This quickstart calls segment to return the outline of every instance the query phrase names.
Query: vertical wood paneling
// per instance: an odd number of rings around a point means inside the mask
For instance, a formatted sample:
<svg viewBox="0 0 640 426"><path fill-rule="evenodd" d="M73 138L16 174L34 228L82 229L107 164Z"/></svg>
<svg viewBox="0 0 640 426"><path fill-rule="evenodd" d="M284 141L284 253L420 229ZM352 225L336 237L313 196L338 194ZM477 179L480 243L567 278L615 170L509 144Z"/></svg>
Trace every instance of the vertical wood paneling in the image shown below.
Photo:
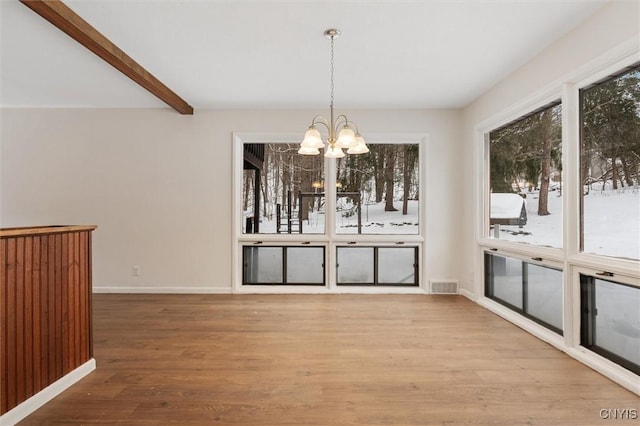
<svg viewBox="0 0 640 426"><path fill-rule="evenodd" d="M0 291L0 348L7 348L7 327L1 324L7 324L7 289L8 285L7 272L7 239L0 239L0 265L2 265L2 269L0 269L1 280ZM7 388L7 375L5 374L8 370L7 361L7 351L3 349L0 352L0 414L8 411L7 397L8 393Z"/></svg>
<svg viewBox="0 0 640 426"><path fill-rule="evenodd" d="M88 285L81 285L80 288L80 309L79 309L81 321L80 328L81 332L80 339L81 359L88 359L92 357L89 351L89 343L88 336L91 329L88 318L91 314L88 301L88 297L90 290ZM90 258L87 248L88 242L89 244L90 233L86 232L82 232L80 242L79 268L80 280L81 283L90 283L87 271L88 267L90 267Z"/></svg>
<svg viewBox="0 0 640 426"><path fill-rule="evenodd" d="M62 314L62 237L59 233L54 235L55 245L54 289L54 309L55 313L54 328L54 365L53 380L56 380L62 376L63 365L62 358L62 345L63 343L62 336L63 321Z"/></svg>
<svg viewBox="0 0 640 426"><path fill-rule="evenodd" d="M7 367L6 374L8 383L7 388L7 404L8 408L16 406L16 324L16 243L16 239L9 239L7 249L7 261L6 266L7 286L7 340L6 349L13 348L13 351L6 352L7 360Z"/></svg>
<svg viewBox="0 0 640 426"><path fill-rule="evenodd" d="M0 239L0 279L0 414L5 413L90 359L92 355L91 338L91 270L90 231L4 237Z"/></svg>
<svg viewBox="0 0 640 426"><path fill-rule="evenodd" d="M32 261L33 257L33 236L28 236L24 238L24 289L23 304L24 308L23 312L24 330L24 349L23 360L24 358L23 376L24 386L23 393L18 395L20 399L26 399L28 394L33 396L33 319L32 272L33 265Z"/></svg>
<svg viewBox="0 0 640 426"><path fill-rule="evenodd" d="M66 240L64 253L67 257L63 261L65 268L66 278L63 278L65 291L67 293L63 295L63 300L67 317L67 337L63 339L66 343L66 353L64 356L64 375L72 370L75 363L75 309L76 305L74 288L76 285L73 269L73 263L75 250L73 242L74 238L74 234L64 234L63 237Z"/></svg>
<svg viewBox="0 0 640 426"><path fill-rule="evenodd" d="M24 249L25 238L19 238L16 242L15 287L15 302L16 306L15 313L15 320L16 324L15 329L15 360L16 370L15 374L16 382L16 400L21 401L25 394L25 379L24 375L25 351L25 346L24 344L26 331L24 327Z"/></svg>
<svg viewBox="0 0 640 426"><path fill-rule="evenodd" d="M48 375L49 370L48 365L49 360L48 356L50 352L48 339L49 333L49 307L48 303L49 293L49 277L48 273L49 267L49 258L48 254L49 246L49 235L42 235L40 242L41 246L40 251L41 258L40 281L40 309L41 323L40 346L41 350L40 359L40 380L42 387L46 387L46 383L50 383Z"/></svg>
<svg viewBox="0 0 640 426"><path fill-rule="evenodd" d="M32 337L33 351L33 389L34 393L43 388L42 382L41 345L42 326L41 307L41 241L41 236L33 236L32 267L32 286L33 290L32 299L33 331Z"/></svg>
<svg viewBox="0 0 640 426"><path fill-rule="evenodd" d="M66 370L70 371L75 364L76 360L76 345L75 340L76 336L75 319L75 308L77 304L75 293L75 289L76 285L74 269L75 247L75 234L67 234L68 239L67 244L67 261L66 266L67 274L66 287L67 291L66 304L66 308L68 315L68 324L67 328L68 332L68 336L67 343L68 353L66 357Z"/></svg>
<svg viewBox="0 0 640 426"><path fill-rule="evenodd" d="M91 266L92 252L92 233L87 230L85 238L85 254L83 257L83 264L84 262L87 276L86 281L88 285L85 290L87 293L86 297L88 305L86 310L88 325L86 329L88 330L88 342L89 358L93 358L93 333L91 332L93 329L93 320L92 297L92 270Z"/></svg>
<svg viewBox="0 0 640 426"><path fill-rule="evenodd" d="M68 307L68 301L69 297L68 290L68 238L69 234L60 234L60 283L60 299L61 331L60 349L61 361L61 365L62 369L59 373L61 377L70 371L69 367L70 365L69 359L70 355L69 344L70 339L69 328L69 317L70 313Z"/></svg>
<svg viewBox="0 0 640 426"><path fill-rule="evenodd" d="M73 346L75 349L75 356L73 361L73 365L77 365L81 363L81 348L80 344L81 324L80 319L82 306L81 305L80 292L82 285L80 281L79 269L80 257L80 247L79 242L82 234L78 232L71 235L74 237L73 266L73 278L74 284L73 288L74 294L73 310L74 314L74 339Z"/></svg>
<svg viewBox="0 0 640 426"><path fill-rule="evenodd" d="M56 328L56 322L55 295L56 291L55 274L55 255L56 251L55 242L55 234L47 235L48 243L48 269L47 273L48 279L48 289L47 306L48 312L47 316L48 320L47 347L48 360L47 367L47 382L52 384L55 380L55 370L56 356L55 352Z"/></svg>

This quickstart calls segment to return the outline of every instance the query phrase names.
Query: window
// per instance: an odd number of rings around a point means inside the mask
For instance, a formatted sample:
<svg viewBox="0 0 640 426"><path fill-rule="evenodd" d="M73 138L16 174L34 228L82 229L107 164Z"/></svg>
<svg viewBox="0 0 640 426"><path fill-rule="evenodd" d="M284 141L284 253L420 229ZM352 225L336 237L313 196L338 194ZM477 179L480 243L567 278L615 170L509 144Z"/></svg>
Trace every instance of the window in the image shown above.
<svg viewBox="0 0 640 426"><path fill-rule="evenodd" d="M248 234L252 233L271 234L323 234L325 230L324 197L322 190L324 186L324 158L320 156L305 156L297 154L299 144L279 143L268 143L264 144L244 144L242 199L243 233Z"/></svg>
<svg viewBox="0 0 640 426"><path fill-rule="evenodd" d="M490 298L558 333L563 334L562 306L563 302L562 289L563 275L561 270L527 262L514 258L485 253L485 295Z"/></svg>
<svg viewBox="0 0 640 426"><path fill-rule="evenodd" d="M325 247L312 246L308 247L286 246L253 246L243 246L243 284L248 285L325 285Z"/></svg>
<svg viewBox="0 0 640 426"><path fill-rule="evenodd" d="M584 359L624 386L629 375L614 363L640 375L640 173L640 65L637 52L620 58L618 54L593 62L604 69L592 69L593 75L585 75L584 69L566 76L562 85L549 86L521 102L540 106L524 110L515 104L514 122L496 121L491 124L479 123L477 165L485 179L476 184L480 197L476 207L485 214L476 226L479 237L477 255L484 257L484 302L489 309L502 314L508 309L517 314L504 316L539 337L571 351L578 345L586 347L576 358ZM529 319L562 336L553 336L525 319ZM560 93L563 99L548 103ZM579 288L582 298L572 296Z"/></svg>
<svg viewBox="0 0 640 426"><path fill-rule="evenodd" d="M417 266L418 262L418 247L407 247L359 246L352 247L345 246L337 246L337 285L367 285L418 286Z"/></svg>
<svg viewBox="0 0 640 426"><path fill-rule="evenodd" d="M499 301L516 310L522 311L524 306L523 301L524 298L522 280L523 282L523 274L522 261L516 259L486 254L485 256L486 272L486 295L489 297Z"/></svg>
<svg viewBox="0 0 640 426"><path fill-rule="evenodd" d="M369 144L370 153L346 157L337 161L337 171L336 234L419 234L419 144L382 144Z"/></svg>
<svg viewBox="0 0 640 426"><path fill-rule="evenodd" d="M544 246L562 247L562 217L561 106L559 101L533 112L511 123L489 133L489 201L490 210L489 221L490 237L505 240Z"/></svg>
<svg viewBox="0 0 640 426"><path fill-rule="evenodd" d="M381 286L396 288L398 293L415 293L420 284L420 266L424 238L421 222L425 209L423 192L425 170L421 151L427 137L423 134L403 133L398 135L366 135L370 152L359 155L348 155L340 159L329 159L321 155L310 156L297 154L300 146L297 135L251 134L234 134L233 165L234 169L233 190L234 221L233 284L236 291L263 292L295 291L292 286L325 286L323 290L314 289L310 291L342 292L338 286ZM361 288L366 294L370 289Z"/></svg>
<svg viewBox="0 0 640 426"><path fill-rule="evenodd" d="M582 90L580 94L581 124L581 154L580 165L582 189L581 218L581 249L585 252L636 260L640 259L640 178L640 65L637 64L619 75L611 77Z"/></svg>
<svg viewBox="0 0 640 426"><path fill-rule="evenodd" d="M598 278L584 274L580 276L581 288L581 344L593 351L609 359L640 375L640 288L626 285L607 279Z"/></svg>

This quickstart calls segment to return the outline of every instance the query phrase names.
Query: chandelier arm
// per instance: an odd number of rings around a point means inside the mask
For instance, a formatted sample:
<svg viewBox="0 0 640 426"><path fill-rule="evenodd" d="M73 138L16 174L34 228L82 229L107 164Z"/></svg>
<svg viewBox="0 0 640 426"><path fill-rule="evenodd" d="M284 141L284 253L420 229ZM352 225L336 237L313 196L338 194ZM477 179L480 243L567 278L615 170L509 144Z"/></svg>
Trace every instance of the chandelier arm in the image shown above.
<svg viewBox="0 0 640 426"><path fill-rule="evenodd" d="M313 118L312 122L312 126L314 126L318 124L322 124L327 130L330 134L331 132L330 125L328 121L325 117L321 115L318 115Z"/></svg>
<svg viewBox="0 0 640 426"><path fill-rule="evenodd" d="M336 117L336 123L340 121L341 120L343 120L345 124L348 124L350 121L347 117L346 115L342 114Z"/></svg>
<svg viewBox="0 0 640 426"><path fill-rule="evenodd" d="M347 115L342 114L337 117L336 116L335 122L331 124L334 128L334 130L337 134L339 127L349 124L350 123L351 123L346 116Z"/></svg>

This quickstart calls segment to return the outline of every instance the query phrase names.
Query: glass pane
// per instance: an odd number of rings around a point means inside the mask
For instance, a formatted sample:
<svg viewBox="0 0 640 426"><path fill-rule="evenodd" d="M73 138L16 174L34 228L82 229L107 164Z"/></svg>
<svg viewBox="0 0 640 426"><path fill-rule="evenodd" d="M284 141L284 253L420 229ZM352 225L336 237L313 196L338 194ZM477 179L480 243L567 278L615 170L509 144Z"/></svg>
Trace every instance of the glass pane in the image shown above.
<svg viewBox="0 0 640 426"><path fill-rule="evenodd" d="M583 91L581 107L583 116L581 160L582 199L583 209L582 224L583 228L582 243L583 251L622 258L640 259L640 189L640 83L640 67L636 68L621 76L611 79Z"/></svg>
<svg viewBox="0 0 640 426"><path fill-rule="evenodd" d="M419 144L369 144L370 153L355 155L349 155L337 161L337 185L338 194L336 208L336 234L419 234Z"/></svg>
<svg viewBox="0 0 640 426"><path fill-rule="evenodd" d="M562 188L561 173L562 169L561 152L561 105L557 104L535 112L513 123L491 132L489 136L490 164L490 193L489 197L490 213L490 233L489 237L543 246L562 247Z"/></svg>
<svg viewBox="0 0 640 426"><path fill-rule="evenodd" d="M492 296L521 309L523 308L522 261L516 259L503 257L494 255L490 255L491 269L493 276L489 278L492 280L493 288L493 292Z"/></svg>
<svg viewBox="0 0 640 426"><path fill-rule="evenodd" d="M324 284L324 247L287 247L287 283L290 284L304 283L309 284Z"/></svg>
<svg viewBox="0 0 640 426"><path fill-rule="evenodd" d="M337 284L374 284L374 247L337 247Z"/></svg>
<svg viewBox="0 0 640 426"><path fill-rule="evenodd" d="M386 248L382 247L378 249L378 282L382 284L415 284L415 274L416 248L412 247L398 248Z"/></svg>
<svg viewBox="0 0 640 426"><path fill-rule="evenodd" d="M322 155L310 156L297 154L300 144L268 143L266 144L244 144L244 167L242 191L242 215L243 233L279 234L323 234L325 230L324 197L323 191L324 181L324 159Z"/></svg>
<svg viewBox="0 0 640 426"><path fill-rule="evenodd" d="M248 284L281 284L283 281L283 247L256 247L244 246L243 250L244 282Z"/></svg>
<svg viewBox="0 0 640 426"><path fill-rule="evenodd" d="M595 329L594 344L636 364L640 366L640 289L603 280L595 279L595 297L597 313L595 317Z"/></svg>
<svg viewBox="0 0 640 426"><path fill-rule="evenodd" d="M562 271L531 264L527 264L527 313L561 330L563 329L563 310Z"/></svg>

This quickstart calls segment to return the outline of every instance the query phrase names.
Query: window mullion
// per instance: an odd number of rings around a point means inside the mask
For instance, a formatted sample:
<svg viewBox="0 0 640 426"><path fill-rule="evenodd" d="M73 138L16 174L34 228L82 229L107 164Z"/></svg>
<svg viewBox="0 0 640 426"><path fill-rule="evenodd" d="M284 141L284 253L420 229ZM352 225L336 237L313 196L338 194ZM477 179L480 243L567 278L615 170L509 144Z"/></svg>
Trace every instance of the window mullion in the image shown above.
<svg viewBox="0 0 640 426"><path fill-rule="evenodd" d="M326 227L325 234L329 236L330 239L334 239L336 235L336 194L337 196L336 185L337 162L334 160L325 159L325 219Z"/></svg>
<svg viewBox="0 0 640 426"><path fill-rule="evenodd" d="M581 333L580 344L588 348L593 344L593 338L594 334L593 323L595 307L593 279L594 278L582 275L580 278L581 294Z"/></svg>
<svg viewBox="0 0 640 426"><path fill-rule="evenodd" d="M377 246L372 248L374 249L373 253L374 258L373 261L373 284L375 285L379 285L379 274L378 269L379 265L378 258L378 248Z"/></svg>
<svg viewBox="0 0 640 426"><path fill-rule="evenodd" d="M564 214L563 221L564 237L563 241L566 257L572 256L580 251L580 231L582 219L577 221L574 219L582 216L581 200L580 193L581 189L580 180L580 132L579 93L574 84L564 84L562 92L562 102L564 106L562 118L562 148L563 168L562 172L563 198L563 208Z"/></svg>
<svg viewBox="0 0 640 426"><path fill-rule="evenodd" d="M522 264L522 309L525 314L527 314L529 310L528 307L528 262L523 261Z"/></svg>
<svg viewBox="0 0 640 426"><path fill-rule="evenodd" d="M284 247L281 247L282 253L282 284L285 285L288 283L287 268L287 255L288 251L286 246L282 246Z"/></svg>

